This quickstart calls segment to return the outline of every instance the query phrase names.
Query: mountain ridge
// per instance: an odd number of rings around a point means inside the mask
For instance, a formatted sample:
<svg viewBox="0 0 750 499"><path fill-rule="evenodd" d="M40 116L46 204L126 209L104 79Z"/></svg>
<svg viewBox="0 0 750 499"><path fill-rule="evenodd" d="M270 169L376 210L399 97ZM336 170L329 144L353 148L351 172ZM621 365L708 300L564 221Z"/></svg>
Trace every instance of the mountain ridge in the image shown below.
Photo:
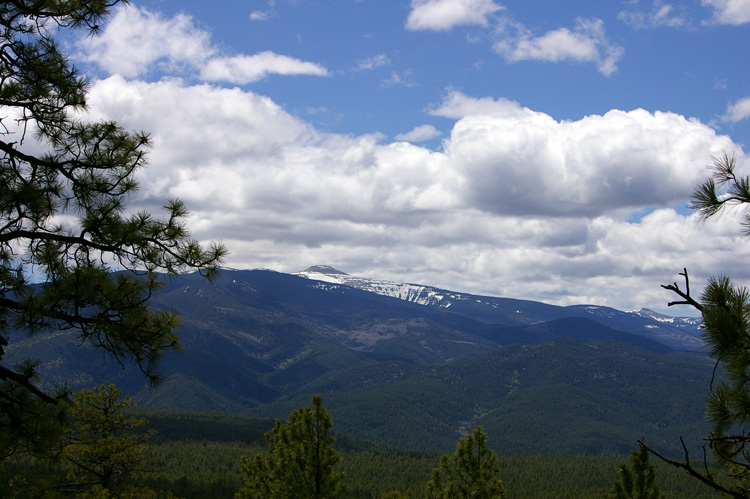
<svg viewBox="0 0 750 499"><path fill-rule="evenodd" d="M606 316L610 319L616 315L620 317L619 324L623 332L643 335L678 350L703 350L699 318L683 317L671 317L645 309L632 312L625 312L609 307L589 305L556 306L530 300L496 297L457 292L420 284L401 283L365 277L355 277L328 265L316 265L291 274L323 283L344 285L422 305L447 310L488 322L506 325L527 325L571 316L586 317L596 321ZM534 308L539 317L527 317L530 306Z"/></svg>
<svg viewBox="0 0 750 499"><path fill-rule="evenodd" d="M610 453L623 451L646 433L651 441L672 442L677 453L680 434L699 436L702 427L703 397L712 375L713 364L703 352L680 351L650 336L625 331L629 328L649 333L645 325L661 325L654 319L599 307L587 310L457 293L450 308L426 305L353 287L267 270L224 270L212 283L193 273L171 279L151 298L151 306L179 312L183 325L179 333L184 352L166 355L159 366L165 382L153 390L137 368L103 360L102 352L80 347L75 331L27 336L19 332L12 337L4 360L15 363L31 357L39 359L42 384L66 381L72 390L108 381L114 383L140 405L227 412L281 418L320 392L340 427L353 436L408 449L447 450L455 446L455 438L471 424L483 424L508 452ZM563 421L569 428L557 435L548 431ZM523 306L523 321L516 318L518 306Z"/></svg>

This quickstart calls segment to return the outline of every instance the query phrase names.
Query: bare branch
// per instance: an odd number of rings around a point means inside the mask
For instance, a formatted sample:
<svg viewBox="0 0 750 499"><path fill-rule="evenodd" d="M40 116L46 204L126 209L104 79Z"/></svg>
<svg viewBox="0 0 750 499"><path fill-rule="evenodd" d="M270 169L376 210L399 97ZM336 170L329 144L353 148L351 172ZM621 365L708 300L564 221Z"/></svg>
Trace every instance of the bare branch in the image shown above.
<svg viewBox="0 0 750 499"><path fill-rule="evenodd" d="M706 474L701 473L691 465L689 457L689 452L682 437L680 438L685 458L684 462L671 459L664 456L655 450L645 444L644 439L638 440L638 443L645 448L656 457L666 463L684 470L690 475L713 489L735 498L740 499L747 499L748 495L742 492L730 490L718 483L708 470L706 459L704 455L704 467Z"/></svg>
<svg viewBox="0 0 750 499"><path fill-rule="evenodd" d="M689 276L685 267L682 273L678 274L684 276L685 280L685 286L686 290L683 292L679 287L676 282L669 285L663 285L660 287L674 292L684 299L680 301L669 302L667 306L680 305L689 305L702 312L704 307L703 305L691 297L690 292Z"/></svg>

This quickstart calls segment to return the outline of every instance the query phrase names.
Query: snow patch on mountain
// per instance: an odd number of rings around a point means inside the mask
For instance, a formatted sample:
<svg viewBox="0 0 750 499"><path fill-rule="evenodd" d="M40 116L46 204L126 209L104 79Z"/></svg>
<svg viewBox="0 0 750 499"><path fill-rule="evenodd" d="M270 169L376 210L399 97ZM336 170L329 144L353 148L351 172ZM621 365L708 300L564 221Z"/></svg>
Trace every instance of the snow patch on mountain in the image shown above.
<svg viewBox="0 0 750 499"><path fill-rule="evenodd" d="M448 295L444 290L440 290L428 286L404 283L398 283L391 281L374 279L365 277L355 277L331 267L318 265L293 273L295 275L318 281L349 286L366 291L423 305L436 306L446 308L450 306L450 298L459 299L459 295Z"/></svg>
<svg viewBox="0 0 750 499"><path fill-rule="evenodd" d="M423 285L396 282L363 277L355 277L328 266L314 266L293 274L318 282L317 286L346 286L423 305L446 309L459 302L468 302L463 305L477 304L470 308L487 317L480 309L490 310L508 318L510 313L519 318L545 304L459 293ZM702 319L694 317L673 317L661 314L645 308L637 311L625 312L613 308L593 305L574 305L563 308L571 311L576 316L587 316L594 320L602 320L606 324L610 324L616 329L643 335L659 341L672 348L691 350L703 350L700 327ZM531 312L528 324L542 321ZM528 308L515 308L515 303L520 303ZM522 318L518 323L525 322Z"/></svg>
<svg viewBox="0 0 750 499"><path fill-rule="evenodd" d="M661 314L646 308L641 309L633 312L636 315L679 328L688 328L692 329L700 327L702 324L702 317L675 317Z"/></svg>

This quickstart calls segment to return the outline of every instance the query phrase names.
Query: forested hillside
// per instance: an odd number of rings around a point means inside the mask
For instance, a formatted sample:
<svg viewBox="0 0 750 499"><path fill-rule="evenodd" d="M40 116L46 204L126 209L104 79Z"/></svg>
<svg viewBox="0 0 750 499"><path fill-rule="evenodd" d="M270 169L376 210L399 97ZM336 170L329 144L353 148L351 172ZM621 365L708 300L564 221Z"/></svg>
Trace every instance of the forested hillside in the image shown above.
<svg viewBox="0 0 750 499"><path fill-rule="evenodd" d="M168 355L162 362L163 383L155 389L149 386L135 368L125 368L77 345L75 331L13 341L8 358L43 358L42 380L49 384L66 379L73 389L111 380L143 406L219 411L277 418L306 403L314 392L323 394L342 431L350 435L408 450L447 451L455 444L455 438L480 423L492 434L499 452L519 454L559 453L626 454L643 435L669 453L680 452L679 435L696 442L704 434L703 411L713 365L702 352L677 352L650 337L617 330L611 326L640 323L652 326L657 321L627 314L593 314L557 317L566 308L538 304L539 316L533 324L534 302L523 302L523 324L513 324L512 315L503 323L489 323L467 313L457 313L341 285L320 287L316 281L269 271L224 271L214 284L203 282L197 274L171 279L152 300L155 305L179 312L183 323L180 333L185 352ZM556 318L546 321L554 307Z"/></svg>
<svg viewBox="0 0 750 499"><path fill-rule="evenodd" d="M149 444L146 454L149 472L135 477L134 481L158 491L170 491L174 496L186 499L231 499L240 486L240 461L243 456L251 456L262 451L265 445L262 435L274 426L271 420L216 413L190 412L167 409L137 408L130 413L148 418L150 427L159 432ZM508 497L523 499L551 499L564 497L586 499L600 499L618 477L618 466L626 460L625 456L562 455L558 454L516 455L499 453L500 476ZM425 498L425 486L438 462L439 454L435 452L401 451L351 437L344 433L336 432L335 446L342 456L340 468L345 474L346 491L341 499L379 499L387 492L397 490L411 499ZM25 481L33 482L35 478L51 476L55 471L54 466L26 460L6 463L0 471L0 497L10 497L14 489L8 486L15 480L16 488ZM671 497L693 499L716 497L701 485L685 479L683 472L657 462L658 486ZM495 449L496 435L490 432L488 444ZM334 414L334 428L346 422Z"/></svg>

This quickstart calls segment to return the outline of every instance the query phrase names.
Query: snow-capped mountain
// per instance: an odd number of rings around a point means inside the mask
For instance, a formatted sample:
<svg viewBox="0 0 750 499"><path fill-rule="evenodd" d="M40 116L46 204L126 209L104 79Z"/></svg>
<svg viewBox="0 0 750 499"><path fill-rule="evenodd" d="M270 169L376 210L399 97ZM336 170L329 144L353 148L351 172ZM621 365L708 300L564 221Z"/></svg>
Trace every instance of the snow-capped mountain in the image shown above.
<svg viewBox="0 0 750 499"><path fill-rule="evenodd" d="M694 317L672 317L656 313L648 309L643 309L633 312L625 312L608 307L585 305L563 307L525 300L475 295L451 291L424 285L404 283L353 276L329 266L317 265L295 273L295 275L319 282L321 287L342 285L431 307L439 308L478 319L490 323L506 325L529 325L569 317L582 317L601 322L611 328L652 338L672 348L688 350L703 350L700 327L701 319Z"/></svg>
<svg viewBox="0 0 750 499"><path fill-rule="evenodd" d="M436 306L445 308L450 307L451 299L463 299L459 293L452 293L429 286L395 282L364 277L355 277L329 266L316 265L293 274L310 279L328 283L344 285L386 296L388 296L423 305Z"/></svg>
<svg viewBox="0 0 750 499"><path fill-rule="evenodd" d="M675 317L661 314L646 308L643 308L632 313L634 313L640 316L652 319L658 322L669 324L676 327L692 330L701 327L702 321L701 317Z"/></svg>

